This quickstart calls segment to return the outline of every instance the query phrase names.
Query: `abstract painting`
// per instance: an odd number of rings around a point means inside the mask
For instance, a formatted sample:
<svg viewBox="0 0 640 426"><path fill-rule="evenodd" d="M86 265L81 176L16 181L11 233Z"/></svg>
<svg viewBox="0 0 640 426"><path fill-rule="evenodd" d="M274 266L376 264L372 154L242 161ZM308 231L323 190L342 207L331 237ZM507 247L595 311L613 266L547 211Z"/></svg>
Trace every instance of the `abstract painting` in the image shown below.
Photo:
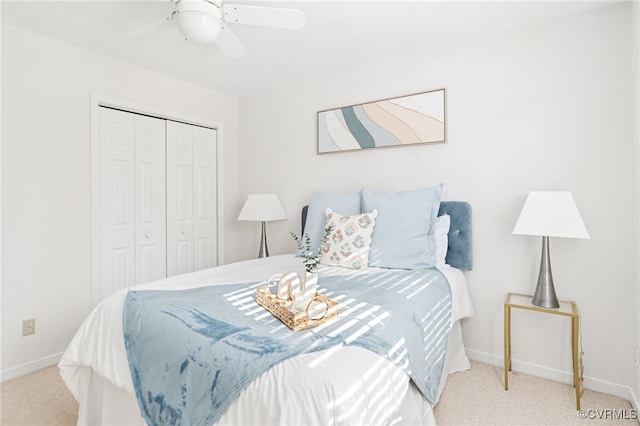
<svg viewBox="0 0 640 426"><path fill-rule="evenodd" d="M318 112L318 153L325 153L430 143L446 143L446 92L444 88L432 91Z"/></svg>

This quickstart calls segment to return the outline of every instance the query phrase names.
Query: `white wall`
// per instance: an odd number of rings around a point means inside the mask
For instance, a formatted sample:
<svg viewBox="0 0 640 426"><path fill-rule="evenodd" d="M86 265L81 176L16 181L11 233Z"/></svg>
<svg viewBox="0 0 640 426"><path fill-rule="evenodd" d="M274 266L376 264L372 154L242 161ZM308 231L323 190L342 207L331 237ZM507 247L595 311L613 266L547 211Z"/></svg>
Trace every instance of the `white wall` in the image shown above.
<svg viewBox="0 0 640 426"><path fill-rule="evenodd" d="M236 193L238 182L238 99L108 58L3 24L2 29L2 232L2 378L7 379L39 366L50 365L63 350L91 308L90 173L91 110L90 95L94 93L149 106L187 116L222 123L222 139L225 163L223 199L230 193ZM36 318L37 335L21 338L21 321L28 318Z"/></svg>
<svg viewBox="0 0 640 426"><path fill-rule="evenodd" d="M467 275L477 314L464 322L464 339L473 357L501 365L503 345L502 306L506 291L533 292L538 273L541 242L539 238L512 235L513 226L529 190L571 190L591 236L591 240L551 239L552 268L559 298L575 299L581 308L586 387L628 396L632 385L634 329L631 298L637 283L633 278L633 250L638 241L635 224L638 162L633 134L630 4L626 3L548 24L487 37L464 45L444 45L438 51L416 52L411 57L392 58L392 52L381 52L379 63L317 76L284 90L240 100L240 158L240 195L227 201L238 211L249 192L278 192L290 220L267 224L271 254L294 251L289 230L299 231L299 210L312 190L337 191L371 188L416 188L445 182L444 199L469 201L474 207L474 270ZM448 100L448 144L316 155L316 111L423 91L446 87ZM571 369L570 321L523 311L513 313L513 338L514 368L569 382ZM238 237L227 238L229 260L255 257L259 232L256 224L236 222L227 233Z"/></svg>

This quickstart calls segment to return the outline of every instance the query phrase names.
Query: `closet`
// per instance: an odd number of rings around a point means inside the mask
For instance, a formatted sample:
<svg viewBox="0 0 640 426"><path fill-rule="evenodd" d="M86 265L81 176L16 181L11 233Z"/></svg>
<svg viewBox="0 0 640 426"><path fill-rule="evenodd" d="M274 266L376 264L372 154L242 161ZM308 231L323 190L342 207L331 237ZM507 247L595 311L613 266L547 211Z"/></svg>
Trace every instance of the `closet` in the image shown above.
<svg viewBox="0 0 640 426"><path fill-rule="evenodd" d="M103 107L98 107L97 143L92 146L96 151L93 165L98 169L91 174L98 180L92 187L94 234L93 248L99 252L93 256L94 268L94 305L111 293L130 286L174 275L216 266L217 258L216 130L200 126Z"/></svg>

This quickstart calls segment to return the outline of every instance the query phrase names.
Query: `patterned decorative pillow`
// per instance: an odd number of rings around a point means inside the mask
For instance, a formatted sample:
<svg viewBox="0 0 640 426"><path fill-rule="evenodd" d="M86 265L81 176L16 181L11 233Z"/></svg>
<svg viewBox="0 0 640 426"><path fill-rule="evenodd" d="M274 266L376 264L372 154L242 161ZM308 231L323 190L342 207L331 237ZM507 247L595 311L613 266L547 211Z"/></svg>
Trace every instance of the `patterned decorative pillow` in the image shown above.
<svg viewBox="0 0 640 426"><path fill-rule="evenodd" d="M336 213L328 208L326 211L326 226L333 225L333 229L329 238L329 242L323 251L320 261L321 264L332 266L339 266L354 269L366 269L368 266L368 261L371 238L375 224L375 220L377 216L377 210L373 210L369 213L347 216Z"/></svg>
<svg viewBox="0 0 640 426"><path fill-rule="evenodd" d="M348 215L361 213L361 196L360 191L355 192L341 193L319 192L314 191L311 194L308 206L308 212L305 226L302 232L302 239L307 234L311 241L311 246L314 256L316 255L322 238L324 234L324 228L326 221L326 209L330 208ZM302 252L299 250L296 256L303 256Z"/></svg>

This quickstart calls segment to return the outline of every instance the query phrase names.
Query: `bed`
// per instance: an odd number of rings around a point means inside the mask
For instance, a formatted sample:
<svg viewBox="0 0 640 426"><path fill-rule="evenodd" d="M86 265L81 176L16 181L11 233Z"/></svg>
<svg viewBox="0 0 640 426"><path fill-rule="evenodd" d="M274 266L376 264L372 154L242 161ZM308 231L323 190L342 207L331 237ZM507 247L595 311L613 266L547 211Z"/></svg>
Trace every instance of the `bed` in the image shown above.
<svg viewBox="0 0 640 426"><path fill-rule="evenodd" d="M144 284L115 293L104 300L91 312L74 337L59 363L60 373L66 385L79 403L78 424L100 425L189 424L350 424L435 424L433 408L443 390L449 373L470 368L463 345L460 321L472 315L473 311L463 270L471 270L471 208L467 202L439 201L439 192L431 221L431 240L437 239L444 260L428 270L430 274L442 276L447 284L449 301L445 335L439 339L443 347L438 369L428 367L431 396L426 398L424 389L416 385L410 363L398 362L396 355L405 349L396 347L394 353L384 356L357 342L349 345L342 337L339 344L314 350L306 350L278 361L241 387L231 401L213 416L185 417L148 413L137 398L144 399L145 395L131 362L131 343L144 340L128 337L126 344L123 329L131 320L127 313L127 307L135 295L191 293L237 286L237 294L243 295L235 305L248 316L270 324L281 333L289 333L295 341L307 334L312 340L324 332L329 334L346 327L340 323L354 318L358 304L350 304L341 292L345 282L374 280L397 272L407 274L407 269L375 266L375 262L357 270L335 265L319 265L319 290L341 301L341 316L328 322L324 331L321 327L293 333L246 295L272 275L288 271L303 271L300 254L289 254L234 263ZM326 194L313 194L309 207L304 209L302 230L307 231L327 202L346 215L367 211L359 191L358 205L351 214L347 204L326 199ZM380 205L376 226L392 219L385 208L402 209L402 203L388 203L388 194L383 194L387 199ZM447 232L438 236L435 228L436 218L447 218ZM189 380L198 380L204 368L201 364ZM374 256L375 241L371 241L370 259ZM170 342L167 347L180 346ZM145 320L146 314L137 316Z"/></svg>

